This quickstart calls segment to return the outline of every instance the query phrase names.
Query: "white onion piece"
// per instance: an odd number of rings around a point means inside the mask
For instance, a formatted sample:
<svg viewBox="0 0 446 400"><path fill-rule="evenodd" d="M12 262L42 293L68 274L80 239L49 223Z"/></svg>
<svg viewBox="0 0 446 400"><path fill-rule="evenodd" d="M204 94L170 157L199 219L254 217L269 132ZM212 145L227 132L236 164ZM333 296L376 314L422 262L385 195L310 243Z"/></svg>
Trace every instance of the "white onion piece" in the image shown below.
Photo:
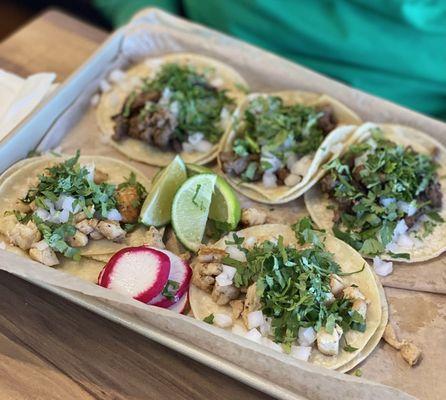
<svg viewBox="0 0 446 400"><path fill-rule="evenodd" d="M232 333L243 336L247 333L247 330L243 327L240 325L236 324L231 328Z"/></svg>
<svg viewBox="0 0 446 400"><path fill-rule="evenodd" d="M200 132L195 132L195 133L188 136L188 142L194 146L198 144L204 137L204 134Z"/></svg>
<svg viewBox="0 0 446 400"><path fill-rule="evenodd" d="M258 328L259 327L264 323L264 319L262 311L258 310L260 311L254 311L247 314L247 325L248 329Z"/></svg>
<svg viewBox="0 0 446 400"><path fill-rule="evenodd" d="M242 262L246 262L246 256L244 252L240 250L235 246L230 245L232 246L226 246L226 252L228 253L229 257Z"/></svg>
<svg viewBox="0 0 446 400"><path fill-rule="evenodd" d="M100 100L100 95L97 93L93 95L90 100L90 106L92 107L96 107L98 104Z"/></svg>
<svg viewBox="0 0 446 400"><path fill-rule="evenodd" d="M217 283L220 287L229 286L233 283L232 279L229 279L227 275L223 272L218 275L217 275L215 279Z"/></svg>
<svg viewBox="0 0 446 400"><path fill-rule="evenodd" d="M2 250L6 250L6 243L2 241L0 241L0 249Z"/></svg>
<svg viewBox="0 0 446 400"><path fill-rule="evenodd" d="M265 172L263 175L262 180L263 186L266 188L276 188L277 186L277 176L273 173Z"/></svg>
<svg viewBox="0 0 446 400"><path fill-rule="evenodd" d="M399 220L394 230L393 234L393 238L395 239L399 237L401 235L406 233L408 229L408 227L403 218L402 220Z"/></svg>
<svg viewBox="0 0 446 400"><path fill-rule="evenodd" d="M111 86L107 80L103 79L99 82L99 88L102 93L105 93L110 91L111 90Z"/></svg>
<svg viewBox="0 0 446 400"><path fill-rule="evenodd" d="M299 360L304 361L308 361L309 358L311 354L312 348L313 347L305 346L292 346L291 349L290 355Z"/></svg>
<svg viewBox="0 0 446 400"><path fill-rule="evenodd" d="M283 349L281 345L277 343L276 343L270 339L265 337L264 336L261 340L261 343L266 346L274 350L282 353L283 351Z"/></svg>
<svg viewBox="0 0 446 400"><path fill-rule="evenodd" d="M266 337L272 334L273 333L271 327L271 318L265 317L263 322L260 326L260 331L262 335L262 336Z"/></svg>
<svg viewBox="0 0 446 400"><path fill-rule="evenodd" d="M249 249L250 248L254 247L257 241L258 240L254 237L249 237L244 240L244 246Z"/></svg>
<svg viewBox="0 0 446 400"><path fill-rule="evenodd" d="M389 261L387 262L382 260L377 256L373 258L373 264L376 274L380 276L386 276L392 273L393 271L393 262Z"/></svg>
<svg viewBox="0 0 446 400"><path fill-rule="evenodd" d="M399 247L406 248L411 248L414 246L414 242L413 240L408 234L404 233L399 236L397 240L397 244Z"/></svg>
<svg viewBox="0 0 446 400"><path fill-rule="evenodd" d="M261 343L262 336L261 336L260 332L256 329L250 329L246 334L245 332L244 337L252 341L259 343Z"/></svg>
<svg viewBox="0 0 446 400"><path fill-rule="evenodd" d="M221 313L216 313L218 314L214 314L214 316L213 323L217 326L221 328L227 328L232 326L233 324L232 318L229 316L225 314Z"/></svg>
<svg viewBox="0 0 446 400"><path fill-rule="evenodd" d="M312 156L308 155L306 155L297 160L293 165L291 169L291 173L297 175L305 176L312 162Z"/></svg>
<svg viewBox="0 0 446 400"><path fill-rule="evenodd" d="M405 213L409 216L413 216L416 213L417 209L415 202L408 203L403 201L398 201L397 205L399 210L404 212Z"/></svg>
<svg viewBox="0 0 446 400"><path fill-rule="evenodd" d="M395 203L396 199L392 198L382 198L381 197L380 202L383 207L388 207L390 204Z"/></svg>
<svg viewBox="0 0 446 400"><path fill-rule="evenodd" d="M195 146L196 151L202 153L210 151L212 149L213 145L212 143L206 140L200 140Z"/></svg>
<svg viewBox="0 0 446 400"><path fill-rule="evenodd" d="M286 163L287 168L291 171L292 168L295 163L297 162L298 158L296 154L291 152L287 158Z"/></svg>
<svg viewBox="0 0 446 400"><path fill-rule="evenodd" d="M195 147L188 142L183 142L182 144L182 148L184 152L189 153L196 152Z"/></svg>
<svg viewBox="0 0 446 400"><path fill-rule="evenodd" d="M237 271L237 269L233 267L227 265L223 265L223 273L229 278L227 279L233 280L234 277Z"/></svg>
<svg viewBox="0 0 446 400"><path fill-rule="evenodd" d="M110 82L115 83L117 83L121 81L126 77L126 73L119 69L115 69L111 71L108 78Z"/></svg>
<svg viewBox="0 0 446 400"><path fill-rule="evenodd" d="M303 328L305 327L300 327L298 331L298 341L301 346L309 346L315 342L316 338L316 331L311 327Z"/></svg>
<svg viewBox="0 0 446 400"><path fill-rule="evenodd" d="M111 209L107 214L107 219L114 221L120 221L122 220L122 216L118 210L116 209Z"/></svg>

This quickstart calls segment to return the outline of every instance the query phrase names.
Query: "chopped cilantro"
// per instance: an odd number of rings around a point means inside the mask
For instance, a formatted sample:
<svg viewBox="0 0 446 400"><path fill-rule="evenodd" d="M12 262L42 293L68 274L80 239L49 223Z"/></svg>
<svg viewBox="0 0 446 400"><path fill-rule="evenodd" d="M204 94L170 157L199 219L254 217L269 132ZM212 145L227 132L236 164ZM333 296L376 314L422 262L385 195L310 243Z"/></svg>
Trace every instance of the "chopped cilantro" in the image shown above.
<svg viewBox="0 0 446 400"><path fill-rule="evenodd" d="M204 321L204 322L209 324L213 324L214 320L214 314L210 313L212 314L210 314L202 320Z"/></svg>
<svg viewBox="0 0 446 400"><path fill-rule="evenodd" d="M174 300L175 298L176 293L179 287L179 283L175 281L171 280L168 280L162 292L162 295L165 297L170 300Z"/></svg>

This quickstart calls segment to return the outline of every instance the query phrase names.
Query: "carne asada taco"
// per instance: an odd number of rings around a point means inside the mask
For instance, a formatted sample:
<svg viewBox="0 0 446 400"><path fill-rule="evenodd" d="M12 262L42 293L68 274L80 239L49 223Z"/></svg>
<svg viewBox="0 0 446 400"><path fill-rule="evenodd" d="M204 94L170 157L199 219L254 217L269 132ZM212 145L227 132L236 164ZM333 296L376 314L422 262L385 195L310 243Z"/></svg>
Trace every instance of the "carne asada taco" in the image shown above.
<svg viewBox="0 0 446 400"><path fill-rule="evenodd" d="M296 198L303 193L302 189L308 188L308 182L320 173L320 166L328 160L338 155L356 125L361 123L359 117L352 111L329 96L299 91L286 91L268 94L250 94L234 113L232 126L228 129L222 141L218 157L219 165L233 186L248 197L260 202L274 204L287 202Z"/></svg>
<svg viewBox="0 0 446 400"><path fill-rule="evenodd" d="M218 144L230 121L231 114L245 94L247 86L245 81L235 70L219 61L199 55L184 53L180 53L148 59L127 71L127 78L102 95L97 111L97 120L100 128L110 139L110 144L132 159L156 166L166 166L177 153L188 163L204 164L215 158L218 150Z"/></svg>
<svg viewBox="0 0 446 400"><path fill-rule="evenodd" d="M340 157L333 160L324 167L327 173L318 185L305 194L306 206L315 222L319 227L332 230L335 235L349 244L366 257L376 257L387 260L396 259L403 262L415 262L428 260L441 254L446 248L446 225L443 221L446 217L446 209L443 204L445 198L446 182L446 149L433 138L412 128L395 125L378 125L367 123L360 127L353 135L345 153Z"/></svg>
<svg viewBox="0 0 446 400"><path fill-rule="evenodd" d="M251 227L229 235L220 240L212 247L202 247L193 263L193 276L189 296L192 312L196 318L223 328L231 329L235 333L279 351L320 366L345 371L344 365L351 369L371 352L378 342L375 332L380 336L387 321L387 304L381 287L369 265L356 251L331 235L315 230L309 218L304 218L291 227L287 225L271 224Z"/></svg>
<svg viewBox="0 0 446 400"><path fill-rule="evenodd" d="M97 255L110 255L124 247L143 244L147 241L148 233L147 229L138 225L139 214L149 183L141 173L121 161L105 157L79 156L79 153L71 158L37 157L21 164L21 168L11 173L7 173L0 179L0 190L2 201L0 208L0 238L8 244L8 249L28 256L48 266L63 266L67 260L79 261L81 257L91 257Z"/></svg>

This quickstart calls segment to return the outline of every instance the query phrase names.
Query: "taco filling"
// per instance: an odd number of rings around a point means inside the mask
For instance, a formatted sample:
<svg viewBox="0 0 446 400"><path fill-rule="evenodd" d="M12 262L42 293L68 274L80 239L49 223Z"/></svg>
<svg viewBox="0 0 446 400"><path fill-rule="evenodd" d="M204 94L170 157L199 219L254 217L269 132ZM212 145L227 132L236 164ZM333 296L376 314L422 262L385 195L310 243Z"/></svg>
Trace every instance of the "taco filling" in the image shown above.
<svg viewBox="0 0 446 400"><path fill-rule="evenodd" d="M410 258L408 253L394 253L399 249L411 250L422 245L422 240L434 231L436 226L444 222L439 213L443 204L442 192L437 171L439 166L435 160L435 154L427 155L416 152L410 146L405 147L384 138L382 131L375 127L371 137L364 142L351 145L346 153L340 158L336 158L326 166L328 173L321 181L321 191L326 192L333 203L329 206L333 211L333 233L366 256L377 256L385 253L394 258Z"/></svg>
<svg viewBox="0 0 446 400"><path fill-rule="evenodd" d="M344 281L343 276L362 272L366 265L358 265L355 272L343 273L339 264L333 260L333 255L325 248L323 232L314 230L310 218L304 218L293 226L298 245L291 244L285 245L283 236L279 235L277 239L263 240L253 237L241 237L234 233L232 241L226 241L226 249L205 247L200 250L194 269L192 283L203 290L212 293L212 299L219 307L228 304L232 307L232 318L221 314L210 315L204 320L222 327L228 327L239 320L247 330L246 337L292 354L298 358L308 360L314 346L322 354L328 356L337 356L341 351L352 352L359 350L348 344L344 334L350 331L365 332L366 328L367 310L369 301L358 286Z"/></svg>
<svg viewBox="0 0 446 400"><path fill-rule="evenodd" d="M169 63L163 65L153 79L142 79L142 85L127 96L120 113L114 116L114 131L113 140L118 142L127 137L136 139L165 151L182 152L207 152L211 150L214 144L218 142L224 131L224 124L233 108L235 103L227 94L227 90L219 89L221 79L216 78L209 81L205 75L197 72L194 67Z"/></svg>
<svg viewBox="0 0 446 400"><path fill-rule="evenodd" d="M327 135L337 127L337 121L332 106L314 107L300 104L286 105L279 96L259 96L251 99L235 128L236 136L229 151L223 152L220 156L224 172L245 182L262 182L266 188L273 188L282 185L292 187L299 183L306 174L311 164L313 156Z"/></svg>
<svg viewBox="0 0 446 400"><path fill-rule="evenodd" d="M137 223L141 206L147 191L136 179L134 173L130 174L129 178L118 185L107 183L109 177L107 173L96 168L94 164L80 165L78 152L73 158L46 168L42 174L38 175L36 183L28 191L25 197L21 198L16 209L7 212L15 216L18 223L7 233L11 244L28 252L30 257L48 266L54 266L59 264L58 254L79 261L81 254L80 249L86 246L89 242L104 239L115 242L122 242L128 233Z"/></svg>

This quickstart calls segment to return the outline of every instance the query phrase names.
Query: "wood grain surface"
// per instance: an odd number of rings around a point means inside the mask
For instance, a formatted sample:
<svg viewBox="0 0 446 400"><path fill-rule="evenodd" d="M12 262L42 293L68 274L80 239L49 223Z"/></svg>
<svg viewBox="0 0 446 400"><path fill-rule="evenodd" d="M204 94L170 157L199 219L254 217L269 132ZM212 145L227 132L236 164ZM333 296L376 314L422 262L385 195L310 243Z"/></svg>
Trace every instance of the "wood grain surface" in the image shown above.
<svg viewBox="0 0 446 400"><path fill-rule="evenodd" d="M129 399L133 400L168 399L232 399L266 399L270 397L185 357L46 291L2 271L0 275L0 400L40 400ZM61 82L90 55L106 37L107 33L56 11L49 11L31 22L0 44L0 67L23 75L44 71L55 71Z"/></svg>

